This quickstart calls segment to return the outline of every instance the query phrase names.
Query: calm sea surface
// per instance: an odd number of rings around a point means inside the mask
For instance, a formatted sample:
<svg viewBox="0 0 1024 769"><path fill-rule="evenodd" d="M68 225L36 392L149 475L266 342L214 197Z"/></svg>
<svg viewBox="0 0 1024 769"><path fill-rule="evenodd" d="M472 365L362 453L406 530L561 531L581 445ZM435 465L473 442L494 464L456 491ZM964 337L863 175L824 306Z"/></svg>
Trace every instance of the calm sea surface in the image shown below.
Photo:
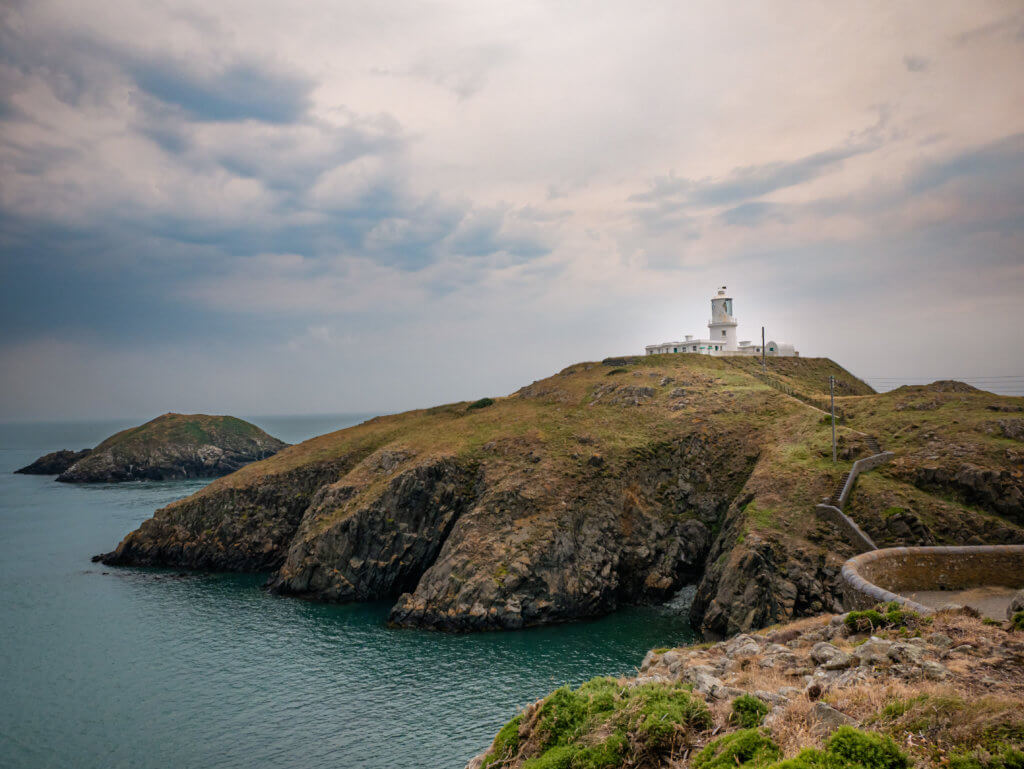
<svg viewBox="0 0 1024 769"><path fill-rule="evenodd" d="M90 555L108 550L157 508L201 488L205 481L78 485L57 484L49 477L12 475L13 470L54 449L90 447L131 422L0 424L0 767L212 769L216 767L333 768L451 767L460 769L520 707L564 683L577 684L596 675L631 672L649 648L680 643L692 638L684 594L669 606L627 610L601 620L518 632L460 636L386 628L387 603L331 606L269 596L260 589L261 577L110 568L90 563ZM249 417L272 434L292 443L361 421L359 414L328 417Z"/></svg>

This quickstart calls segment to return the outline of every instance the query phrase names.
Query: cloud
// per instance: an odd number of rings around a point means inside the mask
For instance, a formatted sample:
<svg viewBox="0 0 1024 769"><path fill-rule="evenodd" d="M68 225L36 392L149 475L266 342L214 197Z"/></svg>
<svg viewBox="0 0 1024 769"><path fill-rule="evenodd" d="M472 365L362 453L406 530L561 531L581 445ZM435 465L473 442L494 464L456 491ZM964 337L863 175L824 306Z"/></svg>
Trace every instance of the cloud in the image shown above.
<svg viewBox="0 0 1024 769"><path fill-rule="evenodd" d="M66 0L4 4L0 23L0 361L25 363L9 393L0 392L0 413L47 413L60 388L35 397L32 381L66 381L67 402L83 415L127 401L126 392L147 393L153 409L194 408L285 410L387 408L466 396L506 391L573 360L631 351L676 329L692 331L705 321L707 290L725 282L742 293L744 318L757 318L805 350L867 364L883 354L860 340L892 335L880 295L898 305L899 280L932 307L974 308L995 291L1006 321L973 360L980 367L1023 356L1020 258L1024 217L1024 82L1019 77L1021 15L1000 4L934 10L922 0L893 8L882 36L870 9L851 5L840 12L785 0L728 14L712 1L631 6L521 3L501 9L465 0L352 4L313 0L288 10L255 0L241 13L199 0L163 4L114 0L102 17ZM954 338L963 319L932 313L925 329L899 307L914 334ZM829 303L856 308L856 330L822 313ZM896 339L905 361L931 365L923 345ZM905 72L925 73L928 88L911 88Z"/></svg>
<svg viewBox="0 0 1024 769"><path fill-rule="evenodd" d="M788 161L779 161L735 168L722 179L706 178L697 180L671 175L655 178L647 191L631 195L627 200L638 203L666 203L704 207L735 204L808 182L839 169L845 160L877 150L884 143L876 131L875 135L846 142L839 146Z"/></svg>
<svg viewBox="0 0 1024 769"><path fill-rule="evenodd" d="M903 59L904 65L909 72L922 72L928 69L930 63L928 59L922 56L906 55Z"/></svg>
<svg viewBox="0 0 1024 769"><path fill-rule="evenodd" d="M311 104L310 94L314 85L313 81L298 74L275 69L266 62L254 61L235 61L211 71L200 70L185 62L155 59L139 59L129 63L128 70L138 87L161 102L178 107L191 119L202 121L231 121L256 120L271 123L290 123L298 121L305 115Z"/></svg>
<svg viewBox="0 0 1024 769"><path fill-rule="evenodd" d="M1018 187L1024 183L1020 182L1024 173L1024 133L1018 133L921 167L913 172L907 182L907 189L912 194L920 194L958 180L972 179L984 179L987 186L996 181L1018 182ZM1024 202L1017 198L1015 202Z"/></svg>

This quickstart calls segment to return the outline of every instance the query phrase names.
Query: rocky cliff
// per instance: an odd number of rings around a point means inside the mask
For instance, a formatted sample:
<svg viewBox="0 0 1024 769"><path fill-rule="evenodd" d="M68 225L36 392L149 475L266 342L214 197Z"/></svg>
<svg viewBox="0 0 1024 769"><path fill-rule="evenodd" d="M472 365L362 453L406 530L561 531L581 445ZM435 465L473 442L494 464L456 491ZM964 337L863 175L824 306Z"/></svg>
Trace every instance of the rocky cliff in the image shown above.
<svg viewBox="0 0 1024 769"><path fill-rule="evenodd" d="M56 480L71 483L96 482L115 482L135 480L160 480L224 476L247 464L271 456L287 445L252 424L231 416L187 415L168 413L142 425L114 434L61 472Z"/></svg>
<svg viewBox="0 0 1024 769"><path fill-rule="evenodd" d="M85 458L90 453L92 449L84 449L79 451L67 450L61 450L44 455L29 465L13 471L18 474L49 475L58 475L64 472L78 461Z"/></svg>
<svg viewBox="0 0 1024 769"><path fill-rule="evenodd" d="M921 420L908 395L879 395L828 360L786 359L772 361L767 378L753 361L674 355L578 364L503 398L450 405L381 418L294 446L214 482L199 493L163 509L124 540L104 562L270 572L269 587L278 593L332 601L391 599L393 624L450 630L515 628L599 615L625 604L663 600L684 585L698 583L692 618L713 637L837 608L839 566L854 551L835 527L817 519L812 510L852 460L872 450L860 424L912 456L922 446L902 422ZM853 495L865 505L864 526L892 533L929 531L933 537L1023 538L1013 512L998 504L967 506L912 480L897 465L867 475ZM942 432L951 453L980 467L1011 474L1004 433L986 432L992 405L1009 406L1015 401L975 391L922 395L958 399L955 430ZM832 465L829 421L814 407L832 375L838 377L847 424L838 427L841 463Z"/></svg>

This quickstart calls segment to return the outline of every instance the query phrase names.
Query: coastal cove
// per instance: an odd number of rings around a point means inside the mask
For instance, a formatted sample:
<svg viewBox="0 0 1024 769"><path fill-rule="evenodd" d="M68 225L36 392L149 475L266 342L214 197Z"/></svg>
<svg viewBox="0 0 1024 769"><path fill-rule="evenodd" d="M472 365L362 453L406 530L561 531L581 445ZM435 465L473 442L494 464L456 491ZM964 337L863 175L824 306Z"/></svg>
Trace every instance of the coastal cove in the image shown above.
<svg viewBox="0 0 1024 769"><path fill-rule="evenodd" d="M11 767L328 767L459 767L486 747L499 727L519 708L563 684L577 685L597 675L631 674L651 647L677 646L694 638L687 619L688 591L666 606L628 609L598 620L512 632L457 635L386 627L389 603L330 605L276 597L262 590L263 576L184 573L168 570L105 567L89 561L166 504L202 488L208 480L67 486L45 476L16 476L11 472L50 450L86 447L134 421L0 425L0 604L5 619L0 648L6 692L0 703L0 764ZM331 417L245 417L290 444L361 421L362 414Z"/></svg>

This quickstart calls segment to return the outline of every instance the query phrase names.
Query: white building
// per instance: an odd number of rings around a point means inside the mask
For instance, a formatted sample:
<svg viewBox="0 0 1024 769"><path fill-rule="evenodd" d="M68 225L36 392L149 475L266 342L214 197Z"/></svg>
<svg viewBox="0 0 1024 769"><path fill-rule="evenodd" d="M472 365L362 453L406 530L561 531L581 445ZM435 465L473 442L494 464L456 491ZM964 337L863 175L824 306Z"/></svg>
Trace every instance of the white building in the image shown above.
<svg viewBox="0 0 1024 769"><path fill-rule="evenodd" d="M674 353L693 353L717 356L762 356L762 346L760 342L741 341L737 342L737 321L733 313L733 298L726 296L726 289L724 285L711 300L712 314L708 324L709 339L694 339L692 335L686 335L684 340L645 346L646 355ZM792 344L780 344L774 341L767 341L764 345L764 355L771 357L795 357L799 355Z"/></svg>

